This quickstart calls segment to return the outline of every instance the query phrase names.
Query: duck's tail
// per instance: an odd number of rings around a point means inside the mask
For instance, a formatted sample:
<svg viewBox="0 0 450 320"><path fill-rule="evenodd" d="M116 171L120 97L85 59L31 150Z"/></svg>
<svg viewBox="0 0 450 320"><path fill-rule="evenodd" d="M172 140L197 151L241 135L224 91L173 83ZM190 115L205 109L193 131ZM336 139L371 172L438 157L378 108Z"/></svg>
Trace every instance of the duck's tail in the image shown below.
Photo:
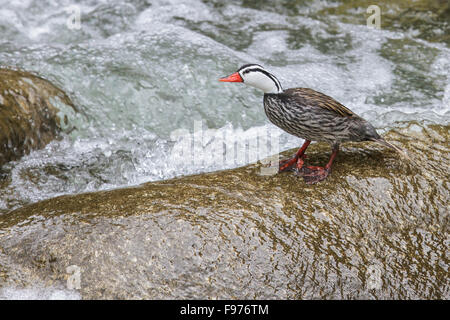
<svg viewBox="0 0 450 320"><path fill-rule="evenodd" d="M388 147L394 150L398 153L403 157L411 161L411 159L404 150L390 143L383 139L384 138L378 137L380 138L376 138L370 139L373 141Z"/></svg>

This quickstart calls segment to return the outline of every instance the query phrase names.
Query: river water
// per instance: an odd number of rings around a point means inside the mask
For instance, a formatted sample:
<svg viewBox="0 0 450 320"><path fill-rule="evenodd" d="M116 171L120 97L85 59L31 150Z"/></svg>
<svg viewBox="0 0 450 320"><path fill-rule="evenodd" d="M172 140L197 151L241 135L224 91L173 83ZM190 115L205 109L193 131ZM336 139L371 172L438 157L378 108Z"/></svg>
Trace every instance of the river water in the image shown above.
<svg viewBox="0 0 450 320"><path fill-rule="evenodd" d="M388 1L381 6L381 29L368 28L365 4L357 7L334 1L281 1L274 4L267 1L202 1L198 0L102 1L0 0L0 67L13 67L31 71L51 81L67 92L79 110L78 114L70 113L68 108L60 106L74 129L43 148L0 168L0 214L24 205L60 195L118 188L185 175L241 166L273 154L275 149L253 151L252 138L270 133L280 151L298 146L302 142L271 125L263 112L262 94L256 90L236 84L220 83L217 79L233 72L243 63L260 63L277 75L284 87L309 87L330 95L372 123L381 133L413 121L448 125L450 118L450 74L449 23L433 2L418 1L415 8L404 8ZM219 161L206 151L208 145L220 146L231 142L246 150L246 155L227 161ZM190 137L186 142L202 149L187 160L176 153L187 143L180 140L180 132ZM3 291L0 298L30 298L42 296L42 288L34 291ZM46 292L45 298L80 298L62 291Z"/></svg>
<svg viewBox="0 0 450 320"><path fill-rule="evenodd" d="M424 20L404 28L393 26L391 8L385 19L381 11L381 30L367 27L365 7L347 9L332 1L280 2L273 6L267 2L178 0L142 1L18 1L0 1L0 66L16 67L34 72L52 81L68 93L81 112L77 115L69 114L70 124L77 128L48 146L2 168L3 185L0 191L0 213L22 205L58 195L122 187L177 176L240 166L254 160L250 156L237 161L185 161L172 155L177 142L174 133L181 129L193 133L194 129L211 130L210 138L220 145L228 139L245 144L252 135L270 130L283 150L297 146L301 141L280 131L269 123L262 109L262 93L240 85L219 83L217 79L234 71L242 64L252 62L263 64L279 77L284 87L310 87L332 96L374 124L380 131L419 119L433 123L448 123L450 116L450 50L443 34L449 25L438 20L423 31ZM208 155L203 152L196 154L197 159Z"/></svg>

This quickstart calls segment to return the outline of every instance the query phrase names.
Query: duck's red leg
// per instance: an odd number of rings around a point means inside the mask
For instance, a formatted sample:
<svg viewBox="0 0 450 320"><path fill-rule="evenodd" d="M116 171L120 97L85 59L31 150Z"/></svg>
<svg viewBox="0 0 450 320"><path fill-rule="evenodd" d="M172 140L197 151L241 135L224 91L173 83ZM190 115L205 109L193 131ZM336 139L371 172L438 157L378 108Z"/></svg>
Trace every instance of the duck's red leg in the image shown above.
<svg viewBox="0 0 450 320"><path fill-rule="evenodd" d="M305 140L305 141L301 147L297 152L293 158L286 160L284 160L280 161L279 166L279 172L285 171L289 169L291 169L292 166L297 163L297 168L300 169L303 165L303 159L305 156L305 152L307 148L311 142L310 140Z"/></svg>
<svg viewBox="0 0 450 320"><path fill-rule="evenodd" d="M321 181L327 178L327 177L331 172L331 168L333 161L337 155L340 146L336 145L337 146L333 146L332 153L328 163L324 167L312 166L308 166L300 168L297 173L302 176L307 184L313 184Z"/></svg>

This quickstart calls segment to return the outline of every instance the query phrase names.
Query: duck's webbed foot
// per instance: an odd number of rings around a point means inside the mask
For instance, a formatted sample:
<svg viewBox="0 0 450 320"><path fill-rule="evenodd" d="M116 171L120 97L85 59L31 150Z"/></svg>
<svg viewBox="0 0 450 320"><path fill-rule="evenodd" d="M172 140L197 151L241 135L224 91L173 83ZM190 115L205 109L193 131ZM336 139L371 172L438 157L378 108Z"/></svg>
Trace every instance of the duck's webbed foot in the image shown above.
<svg viewBox="0 0 450 320"><path fill-rule="evenodd" d="M331 168L320 167L314 166L304 166L297 170L296 174L303 177L303 178L307 184L314 184L326 179L331 172Z"/></svg>
<svg viewBox="0 0 450 320"><path fill-rule="evenodd" d="M333 145L333 151L329 160L325 167L313 166L302 166L296 169L296 174L303 177L303 178L307 184L313 184L317 183L326 179L331 172L331 168L333 161L337 155L339 149L339 145Z"/></svg>
<svg viewBox="0 0 450 320"><path fill-rule="evenodd" d="M296 156L290 159L280 161L279 164L279 172L282 172L294 169L293 167L295 166L295 169L299 169L298 170L302 168L304 163L304 158L305 160L307 156L304 154L299 157Z"/></svg>
<svg viewBox="0 0 450 320"><path fill-rule="evenodd" d="M280 160L279 167L279 172L288 171L286 170L291 170L294 165L295 165L297 169L301 169L302 165L303 167L304 160L306 157L305 152L311 141L306 139L302 146L297 152L293 158L281 161Z"/></svg>

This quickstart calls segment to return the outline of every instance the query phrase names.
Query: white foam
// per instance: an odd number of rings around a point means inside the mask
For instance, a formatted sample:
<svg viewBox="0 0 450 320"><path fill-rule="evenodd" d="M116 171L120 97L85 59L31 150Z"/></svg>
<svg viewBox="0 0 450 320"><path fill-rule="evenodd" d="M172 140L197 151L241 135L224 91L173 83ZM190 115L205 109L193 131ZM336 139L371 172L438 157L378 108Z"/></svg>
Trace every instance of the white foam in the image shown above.
<svg viewBox="0 0 450 320"><path fill-rule="evenodd" d="M175 140L175 144L170 152L170 156L167 160L169 164L175 168L182 166L186 166L185 170L188 172L194 169L194 171L210 171L221 169L233 168L255 162L273 155L277 155L282 151L290 147L294 147L300 144L301 140L289 136L281 130L273 125L269 125L254 127L244 130L241 128L235 128L230 124L218 129L213 129L203 128L202 122L194 123L196 131L192 133L187 132L187 130L179 130L171 136Z"/></svg>
<svg viewBox="0 0 450 320"><path fill-rule="evenodd" d="M187 19L194 22L198 22L208 20L213 20L217 18L207 5L199 1L185 0L157 0L152 2L152 6L140 13L136 21L136 25L147 25L149 28L154 29L153 23L158 22L168 23L172 21L173 17Z"/></svg>

